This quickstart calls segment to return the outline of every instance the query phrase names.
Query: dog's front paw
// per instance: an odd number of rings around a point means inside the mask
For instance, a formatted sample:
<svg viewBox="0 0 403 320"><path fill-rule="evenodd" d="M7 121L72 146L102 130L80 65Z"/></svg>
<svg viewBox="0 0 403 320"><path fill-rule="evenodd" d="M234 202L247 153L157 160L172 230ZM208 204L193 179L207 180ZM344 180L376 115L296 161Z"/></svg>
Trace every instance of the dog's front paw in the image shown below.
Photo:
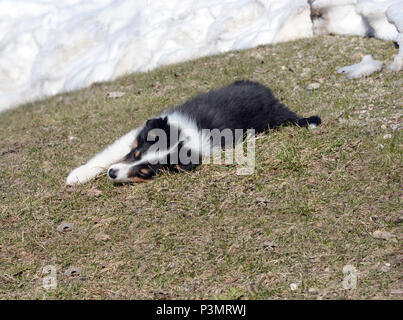
<svg viewBox="0 0 403 320"><path fill-rule="evenodd" d="M87 182L102 172L104 169L97 167L91 167L84 165L83 165L71 171L66 180L66 184L69 185L74 185L83 184Z"/></svg>

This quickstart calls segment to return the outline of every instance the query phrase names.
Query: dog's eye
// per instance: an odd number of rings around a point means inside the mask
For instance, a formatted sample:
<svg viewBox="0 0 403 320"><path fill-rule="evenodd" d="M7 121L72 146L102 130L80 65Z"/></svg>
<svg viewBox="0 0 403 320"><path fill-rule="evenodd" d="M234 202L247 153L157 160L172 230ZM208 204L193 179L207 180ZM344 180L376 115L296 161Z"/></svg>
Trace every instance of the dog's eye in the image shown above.
<svg viewBox="0 0 403 320"><path fill-rule="evenodd" d="M135 150L133 154L134 159L136 159L136 160L140 158L141 154L142 153L138 150Z"/></svg>
<svg viewBox="0 0 403 320"><path fill-rule="evenodd" d="M140 149L139 151L136 147L135 149L133 149L130 153L126 155L125 159L126 161L130 161L137 160L141 158L141 154Z"/></svg>
<svg viewBox="0 0 403 320"><path fill-rule="evenodd" d="M142 177L146 177L147 178L151 176L152 174L152 170L148 168L143 168L138 171L140 176Z"/></svg>

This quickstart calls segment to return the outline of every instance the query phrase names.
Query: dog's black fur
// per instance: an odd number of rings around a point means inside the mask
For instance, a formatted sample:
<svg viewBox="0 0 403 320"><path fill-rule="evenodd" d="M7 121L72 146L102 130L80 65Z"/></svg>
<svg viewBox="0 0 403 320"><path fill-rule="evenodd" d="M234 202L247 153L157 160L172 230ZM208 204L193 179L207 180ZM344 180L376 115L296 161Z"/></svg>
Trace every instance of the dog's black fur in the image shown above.
<svg viewBox="0 0 403 320"><path fill-rule="evenodd" d="M225 87L195 96L183 104L167 111L164 116L148 120L137 137L137 145L125 158L125 162L133 162L141 160L142 156L155 141L149 141L147 137L152 130L157 129L163 130L168 138L168 147L179 142L170 140L171 125L167 122L170 115L177 113L184 115L191 120L195 122L199 130L206 129L217 129L221 130L229 129L233 132L237 129L247 130L252 128L257 133L287 125L297 125L304 128L310 124L319 125L322 121L317 115L307 118L301 117L289 109L276 98L268 87L255 82L247 81L238 81ZM167 164L155 164L143 163L138 166L134 166L129 172L129 177L138 177L144 179L148 179L155 175L158 171L164 168L176 172L178 168L190 171L201 163L201 155L197 161L189 163L171 163L170 159L178 159L177 155L185 146L181 140L178 146L169 156ZM226 141L222 138L221 147L227 146ZM233 145L237 142L234 135ZM180 126L176 129L180 133Z"/></svg>
<svg viewBox="0 0 403 320"><path fill-rule="evenodd" d="M250 81L237 81L232 84L225 87L195 96L183 104L173 109L168 113L179 112L184 114L195 120L200 129L217 129L222 130L228 128L232 130L237 129L255 129L256 133L259 133L269 129L277 128L282 125L297 125L303 127L313 124L318 125L321 123L321 119L316 116L305 118L299 116L282 104L273 94L269 88L261 84Z"/></svg>

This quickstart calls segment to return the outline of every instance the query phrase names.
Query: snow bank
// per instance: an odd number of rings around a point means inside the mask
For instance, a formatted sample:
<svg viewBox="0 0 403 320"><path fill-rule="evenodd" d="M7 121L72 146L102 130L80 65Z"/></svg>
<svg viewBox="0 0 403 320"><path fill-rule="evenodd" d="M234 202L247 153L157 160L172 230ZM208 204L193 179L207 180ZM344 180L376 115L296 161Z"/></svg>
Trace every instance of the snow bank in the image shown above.
<svg viewBox="0 0 403 320"><path fill-rule="evenodd" d="M374 35L382 39L393 40L403 44L402 27L402 0L207 0L58 0L0 0L0 111L24 102L87 86L95 82L111 80L126 73L149 70L158 66L231 50L248 48L260 45L292 40L317 34ZM399 53L389 68L393 70L401 70L403 53L401 44Z"/></svg>
<svg viewBox="0 0 403 320"><path fill-rule="evenodd" d="M395 26L399 33L396 37L396 41L399 46L399 54L395 55L394 60L387 68L393 71L399 71L403 69L403 1L399 1L388 7L386 12L386 16L388 21Z"/></svg>
<svg viewBox="0 0 403 320"><path fill-rule="evenodd" d="M395 3L403 1L401 0L358 0L356 7L356 12L366 19L371 28L373 35L377 38L385 40L395 40L398 33L395 26L388 22L386 18L386 11L389 7Z"/></svg>
<svg viewBox="0 0 403 320"><path fill-rule="evenodd" d="M368 23L363 17L356 12L355 8L356 4L356 0L313 0L312 7L316 15L313 20L313 30L314 34L329 34L352 35L366 36L369 34L370 30Z"/></svg>
<svg viewBox="0 0 403 320"><path fill-rule="evenodd" d="M46 0L1 0L0 5L0 105L0 110L41 97L84 87L96 82L114 79L126 73L149 70L162 65L236 49L243 49L265 44L312 36L309 6L305 0L203 0L152 0L64 0L60 1Z"/></svg>
<svg viewBox="0 0 403 320"><path fill-rule="evenodd" d="M397 71L402 70L403 64L403 0L312 0L313 26L313 30L314 34L335 34L348 35L373 36L380 39L396 41L399 45L399 54L394 57L394 61L388 66L388 70ZM367 55L360 64L346 67L345 71L350 69L349 77L353 78L367 75L382 67L374 63L372 65Z"/></svg>

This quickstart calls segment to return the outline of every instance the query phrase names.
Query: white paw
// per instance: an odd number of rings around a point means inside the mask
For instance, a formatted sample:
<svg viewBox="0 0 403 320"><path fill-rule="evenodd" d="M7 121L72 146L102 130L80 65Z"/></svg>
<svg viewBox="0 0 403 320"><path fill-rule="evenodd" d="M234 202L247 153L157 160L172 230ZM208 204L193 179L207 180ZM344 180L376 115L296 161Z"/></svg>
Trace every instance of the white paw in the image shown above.
<svg viewBox="0 0 403 320"><path fill-rule="evenodd" d="M74 185L83 184L87 182L96 176L104 171L104 169L99 167L95 167L83 165L71 171L66 180L66 184L69 185Z"/></svg>

